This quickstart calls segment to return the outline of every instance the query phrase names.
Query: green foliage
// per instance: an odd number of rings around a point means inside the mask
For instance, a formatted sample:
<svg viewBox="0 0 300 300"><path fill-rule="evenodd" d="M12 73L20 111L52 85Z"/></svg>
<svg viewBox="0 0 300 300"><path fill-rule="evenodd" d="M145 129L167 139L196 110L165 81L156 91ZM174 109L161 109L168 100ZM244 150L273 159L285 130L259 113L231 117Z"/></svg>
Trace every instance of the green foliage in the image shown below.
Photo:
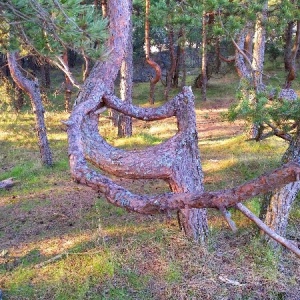
<svg viewBox="0 0 300 300"><path fill-rule="evenodd" d="M233 122L238 119L243 119L250 123L260 124L264 126L271 124L278 130L285 132L289 132L293 130L296 122L297 124L300 119L300 99L293 101L279 98L279 89L274 88L271 86L267 86L262 92L256 92L249 81L243 80L240 85L240 89L237 94L237 101L229 107L228 111L222 116L226 119Z"/></svg>
<svg viewBox="0 0 300 300"><path fill-rule="evenodd" d="M13 91L13 87L10 81L5 77L3 77L2 79L1 77L0 93L1 97L0 98L0 110L2 110L11 111L13 107L12 104L14 98Z"/></svg>
<svg viewBox="0 0 300 300"><path fill-rule="evenodd" d="M0 16L1 20L0 25L0 30L5 37L0 43L0 48L1 52L24 49L31 52L37 52L45 56L52 58L62 54L67 48L72 49L80 53L83 51L92 58L99 59L105 50L103 45L107 37L106 28L107 24L107 20L103 19L94 9L93 5L83 4L81 0L49 1L42 0L26 1L15 0L0 4L1 11Z"/></svg>

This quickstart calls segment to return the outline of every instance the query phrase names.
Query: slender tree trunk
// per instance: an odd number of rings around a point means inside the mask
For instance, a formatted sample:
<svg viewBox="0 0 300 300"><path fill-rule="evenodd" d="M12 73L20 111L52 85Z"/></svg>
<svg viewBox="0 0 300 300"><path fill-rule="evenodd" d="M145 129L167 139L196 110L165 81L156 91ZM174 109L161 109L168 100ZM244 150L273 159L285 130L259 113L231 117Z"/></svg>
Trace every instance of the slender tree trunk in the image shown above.
<svg viewBox="0 0 300 300"><path fill-rule="evenodd" d="M290 21L287 26L284 37L285 46L284 47L284 66L286 71L289 71L290 67L290 60L292 53L293 35L294 21Z"/></svg>
<svg viewBox="0 0 300 300"><path fill-rule="evenodd" d="M264 63L265 48L266 40L266 30L265 25L267 21L268 7L268 3L266 0L265 2L261 13L258 14L256 24L255 26L254 43L252 59L252 67L254 71L254 87L258 93L259 92L264 88L264 86L262 80L262 78Z"/></svg>
<svg viewBox="0 0 300 300"><path fill-rule="evenodd" d="M20 112L20 111L24 105L24 94L22 89L17 85L15 85L15 89L14 102L13 104L16 112Z"/></svg>
<svg viewBox="0 0 300 300"><path fill-rule="evenodd" d="M179 46L179 42L176 48L176 59L175 70L173 74L172 83L172 87L173 87L177 88L179 84L180 69L181 63L181 53L182 55L180 44ZM179 33L179 38L181 34L182 33Z"/></svg>
<svg viewBox="0 0 300 300"><path fill-rule="evenodd" d="M171 88L173 75L176 67L176 59L174 45L174 31L173 26L170 25L169 28L168 36L169 42L168 49L169 47L170 61L171 63L170 68L167 73L166 83L165 92L164 90L165 99L168 100L169 96L169 92Z"/></svg>
<svg viewBox="0 0 300 300"><path fill-rule="evenodd" d="M154 100L155 87L156 83L160 80L161 76L161 70L158 64L151 59L150 56L150 23L149 19L150 9L150 0L145 0L145 8L146 6L145 15L145 48L146 60L147 64L151 66L154 69L155 73L155 77L150 79L150 83L149 102L150 104L154 104L155 98Z"/></svg>
<svg viewBox="0 0 300 300"><path fill-rule="evenodd" d="M181 50L181 57L182 73L181 88L183 88L186 84L186 53L185 49L186 37L186 32L185 28L182 28L182 40L180 44Z"/></svg>
<svg viewBox="0 0 300 300"><path fill-rule="evenodd" d="M17 62L17 52L12 52L7 55L8 60L8 64L12 78L16 83L24 92L28 94L31 100L33 111L35 115L36 123L36 130L38 138L38 142L41 156L42 163L48 166L52 166L52 156L47 136L45 123L44 118L44 112L39 85L37 79L33 80L29 80L24 76L19 69Z"/></svg>
<svg viewBox="0 0 300 300"><path fill-rule="evenodd" d="M132 99L133 77L133 56L132 33L132 25L131 14L130 16L130 34L127 43L127 50L126 48L124 59L123 59L120 71L121 78L120 85L120 95L122 100L127 103L132 103ZM118 113L118 136L123 137L127 136L128 137L132 135L132 118L123 114ZM130 10L132 15L132 4Z"/></svg>
<svg viewBox="0 0 300 300"><path fill-rule="evenodd" d="M206 90L207 90L207 45L207 26L206 17L206 13L204 10L202 18L202 63L201 67L202 83L201 88L202 96L202 100L205 101L207 100Z"/></svg>
<svg viewBox="0 0 300 300"><path fill-rule="evenodd" d="M286 79L285 88L286 89L290 89L293 81L296 77L296 57L298 52L300 40L300 21L299 19L296 23L296 33L295 38L293 44L292 38L289 37L290 34L288 34L288 38L286 40L285 51L284 63L285 61L285 68L288 72ZM289 22L287 31L291 31ZM294 27L295 26L292 26L292 31ZM295 24L295 22L292 23Z"/></svg>
<svg viewBox="0 0 300 300"><path fill-rule="evenodd" d="M46 90L50 89L51 85L50 68L49 62L45 60L44 60L41 65L40 68L41 72L41 76L42 84L43 88Z"/></svg>
<svg viewBox="0 0 300 300"><path fill-rule="evenodd" d="M65 76L65 87L64 85L65 90L65 94L64 98L65 104L65 110L66 112L70 112L71 108L71 104L72 90L73 87L71 82L68 76ZM68 66L69 65L68 60L68 51L66 50L63 55L63 60L66 66Z"/></svg>

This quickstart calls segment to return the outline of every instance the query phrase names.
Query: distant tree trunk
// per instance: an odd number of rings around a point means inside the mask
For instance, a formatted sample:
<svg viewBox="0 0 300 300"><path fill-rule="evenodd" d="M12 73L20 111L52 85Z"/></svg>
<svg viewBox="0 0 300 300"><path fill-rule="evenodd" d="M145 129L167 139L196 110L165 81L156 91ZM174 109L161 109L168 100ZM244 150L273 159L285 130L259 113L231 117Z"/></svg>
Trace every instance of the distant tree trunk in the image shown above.
<svg viewBox="0 0 300 300"><path fill-rule="evenodd" d="M48 100L47 92L50 88L51 79L50 78L50 67L48 62L46 59L42 59L41 63L40 64L40 71L41 83L40 87L41 89L41 93L42 99L44 103L49 103L49 98Z"/></svg>
<svg viewBox="0 0 300 300"><path fill-rule="evenodd" d="M121 78L120 85L120 93L121 99L127 103L132 103L132 99L133 77L133 56L132 33L132 22L131 18L132 10L132 4L130 10L131 14L130 15L130 32L129 37L127 43L127 48L124 55L124 58L121 65L120 74ZM123 137L127 136L128 137L132 135L132 118L123 114L118 113L118 136Z"/></svg>
<svg viewBox="0 0 300 300"><path fill-rule="evenodd" d="M284 58L285 68L288 73L286 78L285 89L290 89L292 84L292 82L296 77L296 57L298 52L300 40L300 21L299 19L296 23L296 33L295 38L293 43L292 34L292 32L289 32L294 29L294 25L291 30L290 26L291 28L291 22L288 23L286 43L285 46L285 54ZM295 22L292 22L292 24L295 25Z"/></svg>
<svg viewBox="0 0 300 300"><path fill-rule="evenodd" d="M184 27L182 29L182 41L180 42L181 52L181 59L182 71L181 88L183 88L186 84L186 53L185 49L186 37L186 31Z"/></svg>
<svg viewBox="0 0 300 300"><path fill-rule="evenodd" d="M64 98L65 102L65 110L66 112L70 112L71 108L71 106L72 90L73 86L68 76L65 76L65 84L64 86L65 90L65 94ZM66 66L68 66L69 65L68 60L68 51L66 50L63 55L63 60Z"/></svg>
<svg viewBox="0 0 300 300"><path fill-rule="evenodd" d="M108 15L107 0L101 0L102 14L102 15L105 19Z"/></svg>
<svg viewBox="0 0 300 300"><path fill-rule="evenodd" d="M7 55L10 72L13 79L19 87L27 93L31 100L33 111L35 115L36 123L36 128L37 134L42 163L48 166L52 166L53 162L52 160L52 156L47 136L45 123L44 118L44 112L39 85L37 79L33 80L29 80L23 75L19 69L17 62L17 52L12 52Z"/></svg>
<svg viewBox="0 0 300 300"><path fill-rule="evenodd" d="M20 111L24 105L24 94L22 89L16 84L15 85L15 89L13 105L15 109L16 112L20 112Z"/></svg>
<svg viewBox="0 0 300 300"><path fill-rule="evenodd" d="M182 50L180 44L180 42L178 42L178 44L176 48L176 59L175 70L173 74L172 83L172 87L173 87L177 88L179 85L179 78L180 74L181 60ZM179 33L179 40L181 36L181 30Z"/></svg>
<svg viewBox="0 0 300 300"><path fill-rule="evenodd" d="M217 74L220 73L221 69L222 61L221 49L220 42L220 38L216 38L216 44L215 48L216 58L216 72Z"/></svg>
<svg viewBox="0 0 300 300"><path fill-rule="evenodd" d="M154 98L155 87L156 83L160 80L161 76L161 70L158 64L151 59L150 56L150 24L149 20L150 8L150 0L145 0L145 5L146 9L145 14L145 48L146 60L147 64L151 66L154 69L155 73L155 77L150 79L150 85L149 102L150 104L154 104L155 99Z"/></svg>
<svg viewBox="0 0 300 300"><path fill-rule="evenodd" d="M286 231L288 223L288 218L293 204L300 189L300 181L296 181L285 186L284 187L275 189L274 192L270 193L264 197L261 213L261 218L263 218L266 225L268 226L281 236L286 236ZM298 127L297 133L282 158L282 162L285 163L292 161L300 161L300 130ZM269 236L265 236L268 242L275 248L278 246Z"/></svg>
<svg viewBox="0 0 300 300"><path fill-rule="evenodd" d="M168 100L169 96L169 92L171 88L173 75L175 71L176 65L176 59L174 45L174 31L173 26L170 25L169 27L168 34L168 38L169 42L168 45L170 57L170 67L168 71L167 72L166 83L165 92L164 90L165 99Z"/></svg>
<svg viewBox="0 0 300 300"><path fill-rule="evenodd" d="M207 100L206 90L207 92L207 80L208 82L207 75L207 30L206 13L204 10L202 17L202 57L201 74L202 86L201 84L202 100L205 101Z"/></svg>
<svg viewBox="0 0 300 300"><path fill-rule="evenodd" d="M41 74L42 88L44 88L46 90L50 89L51 85L50 68L50 67L49 63L45 60L44 60L41 65L40 68Z"/></svg>
<svg viewBox="0 0 300 300"><path fill-rule="evenodd" d="M286 71L289 71L290 67L290 60L292 51L293 37L294 21L289 21L287 27L285 31L284 40L285 45L284 48L284 66Z"/></svg>

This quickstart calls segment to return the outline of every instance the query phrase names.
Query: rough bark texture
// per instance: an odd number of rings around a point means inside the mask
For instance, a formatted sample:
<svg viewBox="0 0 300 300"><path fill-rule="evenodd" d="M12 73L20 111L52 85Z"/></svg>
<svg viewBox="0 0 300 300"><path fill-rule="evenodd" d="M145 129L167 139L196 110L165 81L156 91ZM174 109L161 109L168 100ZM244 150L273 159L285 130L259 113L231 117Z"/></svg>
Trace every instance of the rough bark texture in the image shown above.
<svg viewBox="0 0 300 300"><path fill-rule="evenodd" d="M51 152L47 136L45 123L44 118L44 110L41 97L39 86L37 79L33 81L28 79L23 75L19 69L17 62L17 52L12 52L7 55L8 63L9 68L13 79L19 87L27 93L31 100L33 111L35 115L36 125L36 130L38 138L38 142L42 163L50 167L53 164Z"/></svg>
<svg viewBox="0 0 300 300"><path fill-rule="evenodd" d="M265 197L262 209L261 215L264 220L265 224L281 236L285 236L288 223L289 214L291 210L293 204L300 189L300 181L297 181L280 188L277 188ZM297 133L294 138L291 142L287 150L283 156L282 161L285 163L292 161L299 161L300 153L300 130L298 129ZM271 243L274 248L277 246L267 235L266 239Z"/></svg>
<svg viewBox="0 0 300 300"><path fill-rule="evenodd" d="M132 33L132 22L131 18L132 10L132 4L130 10L130 35L129 35L127 47L120 71L121 78L120 85L120 93L121 99L127 103L132 103L133 74L133 56ZM118 137L128 137L132 135L132 118L123 114L118 114Z"/></svg>

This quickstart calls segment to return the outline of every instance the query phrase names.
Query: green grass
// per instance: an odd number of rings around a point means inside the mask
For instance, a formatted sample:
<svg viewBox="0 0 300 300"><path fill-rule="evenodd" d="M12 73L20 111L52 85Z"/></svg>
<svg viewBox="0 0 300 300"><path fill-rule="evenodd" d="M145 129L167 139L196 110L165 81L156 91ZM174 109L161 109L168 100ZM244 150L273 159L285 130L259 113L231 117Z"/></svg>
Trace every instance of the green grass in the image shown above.
<svg viewBox="0 0 300 300"><path fill-rule="evenodd" d="M147 216L130 213L109 204L96 192L72 182L69 172L66 131L60 120L66 120L69 116L63 111L62 96L53 98L49 92L51 103L47 104L46 123L55 163L51 169L41 166L34 129L34 116L28 108L17 115L10 111L0 111L0 180L14 176L19 183L9 191L0 191L0 255L0 286L5 299L121 299L283 299L288 296L294 300L298 291L299 262L292 254L284 253L282 259L257 237L257 229L237 211L231 210L234 219L239 227L237 234L230 232L219 212L209 210L210 237L206 245L198 245L189 240L179 231L175 213L169 221L165 216ZM243 134L236 135L224 133L216 135L208 136L200 135L199 144L205 176L205 189L212 190L235 186L279 165L281 156L287 145L274 137L259 143L246 142ZM107 118L102 117L100 131L112 145L126 149L137 149L161 143L177 132L175 119L156 122L135 122L133 137L118 139ZM213 114L215 108L221 110L227 107L234 96L239 81L233 73L224 77L211 79L208 89L208 101L204 104L199 90L195 90L197 117L202 122L212 120L212 133L215 122ZM162 181L125 181L119 182L134 192L157 193L168 190L168 186ZM149 83L135 84L134 102L147 107ZM291 213L291 233L298 235L300 208L297 203ZM260 197L247 202L248 207L258 215L260 208ZM163 103L163 86L159 84L156 94L157 106ZM242 283L239 287L221 282L219 275ZM59 85L60 79L56 76L54 84ZM283 78L284 72L279 69L278 74ZM173 90L171 95L175 95L179 90ZM187 82L192 83L193 78L189 77ZM230 125L221 123L221 128Z"/></svg>

